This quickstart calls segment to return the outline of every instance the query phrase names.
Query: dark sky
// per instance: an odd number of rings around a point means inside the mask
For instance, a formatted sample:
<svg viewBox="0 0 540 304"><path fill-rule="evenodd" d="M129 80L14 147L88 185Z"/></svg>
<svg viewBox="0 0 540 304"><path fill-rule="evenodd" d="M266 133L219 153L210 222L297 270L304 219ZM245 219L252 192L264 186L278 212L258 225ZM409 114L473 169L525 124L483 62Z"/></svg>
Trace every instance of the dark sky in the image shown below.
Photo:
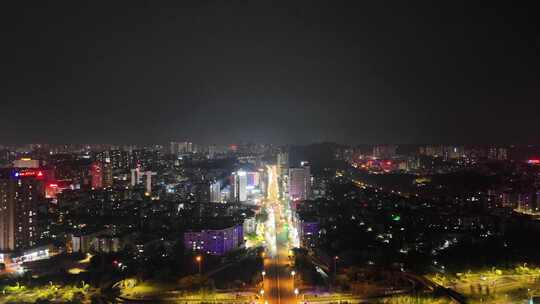
<svg viewBox="0 0 540 304"><path fill-rule="evenodd" d="M397 1L393 2L375 1L173 1L5 1L1 7L0 94L2 101L0 121L0 142L64 142L151 143L182 139L205 143L255 142L302 143L325 140L347 143L411 143L538 142L540 127L540 69L537 11L526 7L493 7L491 2L480 5L456 1Z"/></svg>

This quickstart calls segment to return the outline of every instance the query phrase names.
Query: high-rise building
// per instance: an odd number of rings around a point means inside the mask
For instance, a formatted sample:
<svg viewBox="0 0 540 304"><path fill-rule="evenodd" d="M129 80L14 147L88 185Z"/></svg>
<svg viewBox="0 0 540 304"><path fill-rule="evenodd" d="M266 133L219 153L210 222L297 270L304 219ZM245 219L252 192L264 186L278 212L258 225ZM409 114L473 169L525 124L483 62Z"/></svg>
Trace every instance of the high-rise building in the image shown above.
<svg viewBox="0 0 540 304"><path fill-rule="evenodd" d="M284 175L288 173L289 163L289 157L287 152L279 152L277 155L277 173L279 176Z"/></svg>
<svg viewBox="0 0 540 304"><path fill-rule="evenodd" d="M444 153L444 151L443 146L437 145L439 146L431 146L421 147L420 150L420 154L432 157L442 157Z"/></svg>
<svg viewBox="0 0 540 304"><path fill-rule="evenodd" d="M131 187L135 187L137 185L141 182L141 172L140 168L136 167L138 168L132 169L131 170L131 177L130 179Z"/></svg>
<svg viewBox="0 0 540 304"><path fill-rule="evenodd" d="M228 147L226 146L225 146L212 145L208 146L208 157L209 159L213 159L218 157L226 155L228 151Z"/></svg>
<svg viewBox="0 0 540 304"><path fill-rule="evenodd" d="M44 174L36 169L5 169L0 171L0 251L8 251L26 248L35 245L38 234L36 230L38 202L45 197Z"/></svg>
<svg viewBox="0 0 540 304"><path fill-rule="evenodd" d="M508 159L508 149L504 148L498 148L497 159L503 161Z"/></svg>
<svg viewBox="0 0 540 304"><path fill-rule="evenodd" d="M506 148L502 147L490 147L488 153L488 158L492 160L498 160L502 161L507 160L508 156L508 153Z"/></svg>
<svg viewBox="0 0 540 304"><path fill-rule="evenodd" d="M111 163L109 162L105 162L103 163L102 164L102 184L103 188L109 188L113 186L113 168Z"/></svg>
<svg viewBox="0 0 540 304"><path fill-rule="evenodd" d="M260 173L257 171L253 171L251 172L247 172L247 183L248 187L258 187L260 183Z"/></svg>
<svg viewBox="0 0 540 304"><path fill-rule="evenodd" d="M373 157L379 159L387 159L395 157L397 148L397 146L393 145L379 145L373 147Z"/></svg>
<svg viewBox="0 0 540 304"><path fill-rule="evenodd" d="M293 200L306 200L310 198L311 186L311 181L310 166L303 162L301 167L293 168L289 168L289 197Z"/></svg>
<svg viewBox="0 0 540 304"><path fill-rule="evenodd" d="M289 173L289 156L287 152L279 152L277 155L277 164L276 168L278 188L279 197L289 197L288 191L289 189L289 179L288 181Z"/></svg>
<svg viewBox="0 0 540 304"><path fill-rule="evenodd" d="M247 175L245 171L238 171L233 173L233 197L235 201L243 202L247 201Z"/></svg>
<svg viewBox="0 0 540 304"><path fill-rule="evenodd" d="M121 150L106 150L101 152L96 155L96 159L102 163L109 163L113 170L126 170L130 168L130 159L129 152Z"/></svg>
<svg viewBox="0 0 540 304"><path fill-rule="evenodd" d="M215 181L211 183L210 184L210 202L221 202L221 184L219 181Z"/></svg>
<svg viewBox="0 0 540 304"><path fill-rule="evenodd" d="M102 189L103 187L103 175L102 164L103 163L95 161L97 162L92 163L90 167L91 185L92 189Z"/></svg>
<svg viewBox="0 0 540 304"><path fill-rule="evenodd" d="M111 150L110 153L110 163L112 164L112 168L115 169L121 169L126 170L129 168L130 162L129 154L127 151L119 150ZM106 158L103 162L107 162Z"/></svg>
<svg viewBox="0 0 540 304"><path fill-rule="evenodd" d="M193 153L194 151L194 147L192 142L185 141L183 142L171 142L170 145L170 153L174 155L180 154Z"/></svg>
<svg viewBox="0 0 540 304"><path fill-rule="evenodd" d="M11 159L11 152L8 150L0 148L0 166L2 166L9 163Z"/></svg>
<svg viewBox="0 0 540 304"><path fill-rule="evenodd" d="M289 195L292 200L305 200L306 195L305 194L305 182L306 178L304 168L290 168L289 171L289 192L288 190Z"/></svg>
<svg viewBox="0 0 540 304"><path fill-rule="evenodd" d="M147 195L151 195L152 191L152 176L157 175L157 173L156 172L148 171L143 171L138 167L134 169L131 169L131 186L134 187L138 185L143 183L143 178L145 178L145 191Z"/></svg>
<svg viewBox="0 0 540 304"><path fill-rule="evenodd" d="M160 160L160 151L152 149L133 149L130 154L130 168L134 168L140 165L142 168L149 169L155 168L158 164Z"/></svg>
<svg viewBox="0 0 540 304"><path fill-rule="evenodd" d="M451 160L459 159L463 157L465 153L464 152L464 147L460 146L447 146L449 147L444 147L444 158L447 159L453 159Z"/></svg>

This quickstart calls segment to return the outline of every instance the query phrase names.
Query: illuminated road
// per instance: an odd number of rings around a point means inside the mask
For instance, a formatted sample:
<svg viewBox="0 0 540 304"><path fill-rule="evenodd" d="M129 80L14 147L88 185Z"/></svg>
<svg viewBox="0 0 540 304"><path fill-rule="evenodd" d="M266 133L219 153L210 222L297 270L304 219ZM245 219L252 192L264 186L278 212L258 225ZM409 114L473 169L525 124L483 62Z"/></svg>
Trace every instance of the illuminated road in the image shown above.
<svg viewBox="0 0 540 304"><path fill-rule="evenodd" d="M269 214L274 214L269 216L269 223L268 231L271 232L267 242L268 246L268 254L265 258L264 262L264 266L266 274L264 281L264 302L281 304L282 303L295 303L295 299L293 281L289 264L288 251L289 253L287 234L284 230L284 221L280 211L281 207L276 204L272 204L269 208Z"/></svg>
<svg viewBox="0 0 540 304"><path fill-rule="evenodd" d="M263 281L263 295L261 303L278 304L295 303L294 285L288 258L289 251L288 230L286 227L291 227L291 223L288 223L283 211L283 206L278 197L278 190L276 166L268 166L269 180L268 198L264 205L268 213L268 220L266 224L265 239L266 237L266 255L264 261L264 270L266 274Z"/></svg>

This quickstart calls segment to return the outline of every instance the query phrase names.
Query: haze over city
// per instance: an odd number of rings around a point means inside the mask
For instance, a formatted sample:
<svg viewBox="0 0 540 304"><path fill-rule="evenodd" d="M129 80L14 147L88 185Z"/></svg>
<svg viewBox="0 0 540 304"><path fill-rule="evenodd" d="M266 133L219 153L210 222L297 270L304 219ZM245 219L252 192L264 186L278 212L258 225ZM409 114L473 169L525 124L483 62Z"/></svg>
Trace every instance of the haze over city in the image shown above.
<svg viewBox="0 0 540 304"><path fill-rule="evenodd" d="M0 20L3 31L0 53L0 229L0 304L226 303L231 304L529 304L540 303L540 183L538 19L535 8L513 3L370 1L14 1L3 3Z"/></svg>

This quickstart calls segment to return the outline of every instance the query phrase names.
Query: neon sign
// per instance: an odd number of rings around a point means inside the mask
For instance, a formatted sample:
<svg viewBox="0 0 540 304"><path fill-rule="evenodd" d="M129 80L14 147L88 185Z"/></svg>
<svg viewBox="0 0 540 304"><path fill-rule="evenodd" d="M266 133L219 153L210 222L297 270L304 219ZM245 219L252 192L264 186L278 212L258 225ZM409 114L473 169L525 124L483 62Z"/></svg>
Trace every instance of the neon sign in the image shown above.
<svg viewBox="0 0 540 304"><path fill-rule="evenodd" d="M32 170L26 170L22 171L16 172L14 174L15 177L34 177L43 178L44 176L44 175L43 171L39 170L40 171Z"/></svg>

